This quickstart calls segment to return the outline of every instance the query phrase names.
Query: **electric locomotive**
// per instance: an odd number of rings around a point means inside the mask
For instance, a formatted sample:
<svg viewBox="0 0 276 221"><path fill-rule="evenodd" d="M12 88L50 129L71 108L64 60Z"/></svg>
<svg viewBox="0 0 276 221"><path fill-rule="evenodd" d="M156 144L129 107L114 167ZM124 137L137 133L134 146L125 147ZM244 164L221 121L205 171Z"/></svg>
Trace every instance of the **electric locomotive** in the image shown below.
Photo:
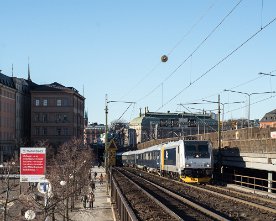
<svg viewBox="0 0 276 221"><path fill-rule="evenodd" d="M187 140L180 140L154 146L140 150L122 153L122 161L123 165L133 166L152 172L158 173L162 176L170 177L176 179L189 183L205 183L210 181L212 177L213 167L213 156L211 143L209 141Z"/></svg>

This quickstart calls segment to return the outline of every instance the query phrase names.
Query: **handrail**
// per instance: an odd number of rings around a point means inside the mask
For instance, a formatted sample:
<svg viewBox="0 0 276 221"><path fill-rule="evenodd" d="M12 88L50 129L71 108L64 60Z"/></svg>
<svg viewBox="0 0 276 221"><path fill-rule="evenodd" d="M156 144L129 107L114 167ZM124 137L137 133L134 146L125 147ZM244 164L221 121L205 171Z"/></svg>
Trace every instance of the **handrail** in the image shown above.
<svg viewBox="0 0 276 221"><path fill-rule="evenodd" d="M111 180L111 194L112 202L116 204L118 215L119 213L120 219L120 220L125 221L138 221L138 220L134 212L130 206L129 205L121 191L116 181L112 175Z"/></svg>
<svg viewBox="0 0 276 221"><path fill-rule="evenodd" d="M273 188L273 184L276 184L276 180L271 180L262 178L254 177L238 174L233 174L233 177L232 182L236 184L240 184L242 186L246 186L253 187L255 192L256 187L258 188L265 189L270 192L275 191L276 191L276 188ZM255 182L258 181L265 182L266 186ZM267 185L270 184L270 186Z"/></svg>

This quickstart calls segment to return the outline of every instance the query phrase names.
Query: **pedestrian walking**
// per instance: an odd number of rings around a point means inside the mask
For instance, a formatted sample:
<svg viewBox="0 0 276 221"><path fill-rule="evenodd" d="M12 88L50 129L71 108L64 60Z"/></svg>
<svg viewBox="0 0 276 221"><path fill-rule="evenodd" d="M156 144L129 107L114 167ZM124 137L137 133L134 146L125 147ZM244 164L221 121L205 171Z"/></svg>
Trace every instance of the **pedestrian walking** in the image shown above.
<svg viewBox="0 0 276 221"><path fill-rule="evenodd" d="M93 204L95 200L94 193L91 191L88 195L89 208L92 209L93 208Z"/></svg>
<svg viewBox="0 0 276 221"><path fill-rule="evenodd" d="M95 187L95 183L92 179L90 182L90 184L91 190L94 191Z"/></svg>
<svg viewBox="0 0 276 221"><path fill-rule="evenodd" d="M83 203L83 207L86 208L87 199L87 195L83 195L81 199L81 200Z"/></svg>
<svg viewBox="0 0 276 221"><path fill-rule="evenodd" d="M103 184L103 176L101 172L100 179L100 184Z"/></svg>
<svg viewBox="0 0 276 221"><path fill-rule="evenodd" d="M97 172L95 170L94 174L94 178L95 180L97 176Z"/></svg>

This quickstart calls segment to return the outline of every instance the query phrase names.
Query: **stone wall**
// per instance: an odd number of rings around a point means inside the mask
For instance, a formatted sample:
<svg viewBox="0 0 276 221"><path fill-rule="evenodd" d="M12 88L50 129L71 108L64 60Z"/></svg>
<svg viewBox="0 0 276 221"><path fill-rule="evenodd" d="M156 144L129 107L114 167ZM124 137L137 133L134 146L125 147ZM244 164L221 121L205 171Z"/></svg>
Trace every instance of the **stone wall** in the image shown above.
<svg viewBox="0 0 276 221"><path fill-rule="evenodd" d="M222 134L221 144L221 148L234 148L239 150L239 152L250 153L276 153L276 139L271 138L270 132L276 131L276 128L259 128L246 128L235 130L223 131ZM192 137L186 137L183 139L187 139L194 138L200 140L209 140L212 142L213 148L218 149L218 133L209 133L207 134L202 134L196 135ZM164 139L152 140L144 143L138 144L138 149L142 149L162 143L171 141L180 139L178 138L168 138Z"/></svg>

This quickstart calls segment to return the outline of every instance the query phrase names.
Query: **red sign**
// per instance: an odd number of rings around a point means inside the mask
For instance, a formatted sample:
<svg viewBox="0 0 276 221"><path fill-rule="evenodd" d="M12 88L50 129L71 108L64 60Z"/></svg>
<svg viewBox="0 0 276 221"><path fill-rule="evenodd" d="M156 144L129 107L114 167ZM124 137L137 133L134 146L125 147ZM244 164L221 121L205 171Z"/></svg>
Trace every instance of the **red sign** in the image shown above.
<svg viewBox="0 0 276 221"><path fill-rule="evenodd" d="M46 149L44 148L21 148L20 151L20 181L23 182L39 182L43 179L45 178L46 153Z"/></svg>

